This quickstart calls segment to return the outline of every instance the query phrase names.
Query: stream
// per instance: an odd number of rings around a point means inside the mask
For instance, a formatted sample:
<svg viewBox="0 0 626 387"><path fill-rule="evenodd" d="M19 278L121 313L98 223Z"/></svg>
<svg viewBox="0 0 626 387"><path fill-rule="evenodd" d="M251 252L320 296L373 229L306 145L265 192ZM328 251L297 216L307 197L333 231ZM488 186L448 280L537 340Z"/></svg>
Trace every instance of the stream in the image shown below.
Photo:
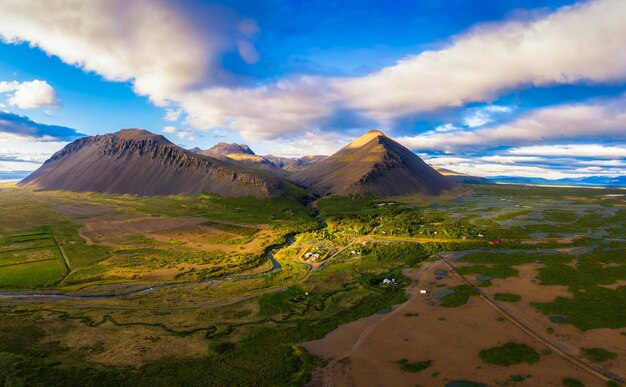
<svg viewBox="0 0 626 387"><path fill-rule="evenodd" d="M272 263L272 268L264 272L258 273L244 274L211 279L200 281L176 282L165 283L142 289L130 291L125 293L96 295L98 294L77 294L47 293L0 292L0 299L4 298L45 299L78 300L104 300L117 299L150 293L163 289L184 286L208 284L220 281L227 281L247 279L264 276L282 270L282 265L275 259L274 254L279 250L288 247L294 243L294 235L289 235L286 242L273 248L268 248L264 253Z"/></svg>

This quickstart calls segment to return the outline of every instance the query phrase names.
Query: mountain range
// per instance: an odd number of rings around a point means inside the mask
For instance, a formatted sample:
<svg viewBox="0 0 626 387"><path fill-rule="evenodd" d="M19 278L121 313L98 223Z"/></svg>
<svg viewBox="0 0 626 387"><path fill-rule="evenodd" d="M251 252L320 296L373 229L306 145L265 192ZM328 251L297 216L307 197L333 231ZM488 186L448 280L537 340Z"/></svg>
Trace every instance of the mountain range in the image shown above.
<svg viewBox="0 0 626 387"><path fill-rule="evenodd" d="M220 143L207 150L197 148L186 150L172 143L164 137L141 129L124 129L114 133L81 138L65 146L19 184L49 190L145 195L197 195L204 192L230 196L273 197L303 189L316 196L373 194L379 196L416 194L437 195L454 187L454 180L442 175L409 150L379 131L371 131L353 141L331 156L312 155L296 159L257 155L246 145Z"/></svg>
<svg viewBox="0 0 626 387"><path fill-rule="evenodd" d="M251 168L241 164L222 160L186 150L172 143L162 136L141 129L125 129L114 133L81 138L69 144L56 153L37 170L20 182L20 185L33 186L47 190L58 190L120 194L151 195L197 195L203 192L216 193L226 196L242 196L269 197L279 195L293 185L280 175L266 172L257 168Z"/></svg>

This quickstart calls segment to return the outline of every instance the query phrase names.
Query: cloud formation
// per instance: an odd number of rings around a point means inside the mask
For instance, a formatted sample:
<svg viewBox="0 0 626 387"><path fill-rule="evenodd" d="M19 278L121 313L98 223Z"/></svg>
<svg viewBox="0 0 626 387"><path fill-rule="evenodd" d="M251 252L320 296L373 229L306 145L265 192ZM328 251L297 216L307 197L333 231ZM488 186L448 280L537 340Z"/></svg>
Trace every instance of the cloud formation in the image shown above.
<svg viewBox="0 0 626 387"><path fill-rule="evenodd" d="M197 13L185 11L177 7L177 2L161 0L97 0L85 2L81 0L59 0L37 1L8 0L0 2L0 14L2 18L0 25L0 38L6 42L13 43L27 42L49 54L57 56L64 62L99 74L108 80L117 81L131 81L136 93L147 96L156 104L163 105L176 93L193 86L228 82L230 75L221 68L220 63L223 52L236 47L238 41L244 44L256 34L248 28L240 31L232 26L242 21L230 10L217 6L205 6ZM247 60L251 58L251 48L248 49Z"/></svg>
<svg viewBox="0 0 626 387"><path fill-rule="evenodd" d="M0 82L0 94L5 93L9 94L7 101L9 105L22 109L31 109L43 107L56 107L60 105L56 92L52 86L45 81L37 80L23 82L11 81L6 81Z"/></svg>
<svg viewBox="0 0 626 387"><path fill-rule="evenodd" d="M568 104L537 109L510 122L503 124L478 128L473 130L460 128L455 131L442 133L435 130L414 136L405 136L398 139L405 145L412 149L428 149L452 152L479 148L486 149L504 146L532 145L538 142L548 142L570 140L591 140L602 136L617 140L626 140L626 95L610 100L600 100L584 103Z"/></svg>
<svg viewBox="0 0 626 387"><path fill-rule="evenodd" d="M260 54L253 45L254 36L261 31L254 21L243 19L220 8L207 8L199 12L204 22L176 7L174 2L141 0L130 2L119 0L104 1L54 0L39 2L9 0L0 3L0 14L8 15L0 26L0 36L7 42L27 42L69 63L100 74L109 80L132 81L136 92L159 104L175 101L188 115L185 123L202 130L224 127L232 128L248 139L269 139L316 130L333 129L335 115L348 111L365 119L358 122L393 127L396 121L404 117L442 108L492 100L501 93L512 88L586 82L602 84L626 80L626 2L619 0L596 0L561 9L534 20L516 20L480 26L455 38L447 45L404 58L393 65L362 77L289 77L255 87L246 87L228 82L230 74L219 64L223 55L234 50L244 62L255 63ZM470 125L487 123L477 117Z"/></svg>
<svg viewBox="0 0 626 387"><path fill-rule="evenodd" d="M80 137L85 135L73 129L61 126L49 125L38 123L26 117L6 112L0 112L0 143L8 139L13 139L30 140L46 142L71 141Z"/></svg>

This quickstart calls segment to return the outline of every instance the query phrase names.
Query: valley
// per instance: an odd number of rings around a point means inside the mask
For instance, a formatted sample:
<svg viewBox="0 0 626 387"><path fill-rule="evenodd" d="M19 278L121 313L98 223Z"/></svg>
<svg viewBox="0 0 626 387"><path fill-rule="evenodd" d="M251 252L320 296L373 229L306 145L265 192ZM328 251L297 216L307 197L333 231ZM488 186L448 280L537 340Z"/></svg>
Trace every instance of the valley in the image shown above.
<svg viewBox="0 0 626 387"><path fill-rule="evenodd" d="M252 197L230 198L214 195L158 197L51 191L0 184L0 261L0 379L10 384L61 385L80 375L82 385L108 385L248 385L468 385L562 385L563 380L575 380L588 386L620 384L626 373L626 320L620 307L625 302L626 204L623 191L495 185L461 185L441 197L407 196L379 198L329 196L307 206L288 196L262 199ZM505 353L494 363L490 356L493 351Z"/></svg>

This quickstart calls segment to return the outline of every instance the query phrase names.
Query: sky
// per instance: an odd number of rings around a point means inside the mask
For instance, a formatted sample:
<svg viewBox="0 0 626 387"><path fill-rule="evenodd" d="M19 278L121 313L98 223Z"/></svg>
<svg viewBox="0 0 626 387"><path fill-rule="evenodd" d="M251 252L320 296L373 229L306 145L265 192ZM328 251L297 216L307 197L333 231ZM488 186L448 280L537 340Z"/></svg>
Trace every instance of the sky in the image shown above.
<svg viewBox="0 0 626 387"><path fill-rule="evenodd" d="M198 0L4 0L0 2L0 179L34 170L53 153L79 137L113 132L123 128L143 128L163 135L179 146L207 148L220 141L249 144L256 153L294 157L310 154L330 154L369 129L382 130L432 164L473 175L541 177L550 179L626 175L626 0L571 1L565 0L413 0L409 1L331 0L202 1Z"/></svg>

